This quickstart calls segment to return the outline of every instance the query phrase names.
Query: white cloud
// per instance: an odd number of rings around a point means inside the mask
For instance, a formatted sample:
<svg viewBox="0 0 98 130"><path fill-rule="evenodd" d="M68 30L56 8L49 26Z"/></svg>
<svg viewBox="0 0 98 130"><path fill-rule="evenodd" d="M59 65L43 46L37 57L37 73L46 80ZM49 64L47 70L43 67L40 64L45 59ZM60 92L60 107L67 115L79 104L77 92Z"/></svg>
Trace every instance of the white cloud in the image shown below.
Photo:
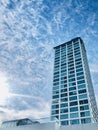
<svg viewBox="0 0 98 130"><path fill-rule="evenodd" d="M6 99L8 98L9 94L9 87L8 89L9 85L7 81L8 80L6 76L3 72L0 71L0 105L2 105L6 104Z"/></svg>
<svg viewBox="0 0 98 130"><path fill-rule="evenodd" d="M0 69L8 74L2 73L1 76L2 86L6 86L10 85L10 92L9 96L8 101L3 104L3 101L2 104L3 106L6 105L3 109L1 106L0 118L5 119L10 119L7 117L11 116L11 118L20 118L24 116L33 116L37 118L49 115L49 105L51 95L50 94L52 84L53 58L53 52L52 48L57 45L69 40L75 36L82 36L84 41L86 39L87 50L91 50L94 48L93 52L98 50L97 45L97 39L95 39L97 32L97 27L96 16L92 8L92 12L89 12L89 8L88 1L84 2L77 0L75 2L71 0L65 1L49 1L43 2L43 0L33 0L25 2L20 0L17 4L18 0L13 0L14 6L10 4L13 4L8 0L1 0L0 3L0 33ZM95 61L97 58L97 54L93 53L93 57L91 51L89 51L89 59L93 60L96 55ZM97 65L91 65L91 72L98 72ZM18 111L19 108L23 110ZM16 106L16 102L19 104ZM11 6L14 7L10 9ZM92 62L96 64L97 62ZM5 89L1 91L6 91ZM9 85L7 82L8 79ZM36 106L36 108L33 107Z"/></svg>

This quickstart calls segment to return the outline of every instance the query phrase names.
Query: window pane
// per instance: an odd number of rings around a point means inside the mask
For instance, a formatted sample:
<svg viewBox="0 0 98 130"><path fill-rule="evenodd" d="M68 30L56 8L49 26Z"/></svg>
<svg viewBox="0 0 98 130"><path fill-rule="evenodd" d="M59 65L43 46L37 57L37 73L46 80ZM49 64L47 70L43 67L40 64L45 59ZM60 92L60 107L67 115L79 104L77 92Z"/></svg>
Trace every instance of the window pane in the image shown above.
<svg viewBox="0 0 98 130"><path fill-rule="evenodd" d="M76 90L76 87L71 87L70 89L69 87L69 91Z"/></svg>
<svg viewBox="0 0 98 130"><path fill-rule="evenodd" d="M68 100L68 98L61 98L61 102L67 102Z"/></svg>
<svg viewBox="0 0 98 130"><path fill-rule="evenodd" d="M81 117L90 116L90 112L88 111L84 112L80 112L80 115Z"/></svg>
<svg viewBox="0 0 98 130"><path fill-rule="evenodd" d="M71 119L70 124L79 124L79 120L77 119L76 120L72 120Z"/></svg>
<svg viewBox="0 0 98 130"><path fill-rule="evenodd" d="M60 113L68 113L68 109L66 108L67 109L62 109L61 108Z"/></svg>
<svg viewBox="0 0 98 130"><path fill-rule="evenodd" d="M87 98L86 100L82 100L78 102L81 104L87 104L88 102Z"/></svg>
<svg viewBox="0 0 98 130"><path fill-rule="evenodd" d="M68 125L70 123L67 121L61 121L61 125Z"/></svg>
<svg viewBox="0 0 98 130"><path fill-rule="evenodd" d="M79 94L86 93L86 89L83 89L81 90L78 91Z"/></svg>
<svg viewBox="0 0 98 130"><path fill-rule="evenodd" d="M72 95L76 95L76 91L71 91L73 92L69 92L70 97Z"/></svg>
<svg viewBox="0 0 98 130"><path fill-rule="evenodd" d="M80 110L88 110L89 108L89 106L87 105L83 106L80 106Z"/></svg>
<svg viewBox="0 0 98 130"><path fill-rule="evenodd" d="M52 115L57 114L59 114L59 110L53 110L52 113Z"/></svg>
<svg viewBox="0 0 98 130"><path fill-rule="evenodd" d="M84 84L80 85L78 85L78 89L86 88L86 85Z"/></svg>
<svg viewBox="0 0 98 130"><path fill-rule="evenodd" d="M75 100L77 100L77 96L72 96L74 97L69 97L69 99L70 101Z"/></svg>
<svg viewBox="0 0 98 130"><path fill-rule="evenodd" d="M91 123L91 118L83 118L85 119L81 119L81 123L83 124L87 123Z"/></svg>
<svg viewBox="0 0 98 130"><path fill-rule="evenodd" d="M79 95L79 99L87 98L87 94L82 94L84 95Z"/></svg>
<svg viewBox="0 0 98 130"><path fill-rule="evenodd" d="M72 107L71 109L70 107L70 112L73 112L78 111L78 107Z"/></svg>
<svg viewBox="0 0 98 130"><path fill-rule="evenodd" d="M76 101L74 102L70 102L70 106L73 106L78 104L78 102Z"/></svg>
<svg viewBox="0 0 98 130"><path fill-rule="evenodd" d="M64 103L59 106L63 107L68 107L68 103Z"/></svg>
<svg viewBox="0 0 98 130"><path fill-rule="evenodd" d="M52 109L60 108L59 107L59 105L52 105Z"/></svg>
<svg viewBox="0 0 98 130"><path fill-rule="evenodd" d="M78 117L78 113L71 113L70 116L72 118L77 118Z"/></svg>
<svg viewBox="0 0 98 130"><path fill-rule="evenodd" d="M61 114L60 119L68 119L68 114L64 114L66 115L62 115Z"/></svg>

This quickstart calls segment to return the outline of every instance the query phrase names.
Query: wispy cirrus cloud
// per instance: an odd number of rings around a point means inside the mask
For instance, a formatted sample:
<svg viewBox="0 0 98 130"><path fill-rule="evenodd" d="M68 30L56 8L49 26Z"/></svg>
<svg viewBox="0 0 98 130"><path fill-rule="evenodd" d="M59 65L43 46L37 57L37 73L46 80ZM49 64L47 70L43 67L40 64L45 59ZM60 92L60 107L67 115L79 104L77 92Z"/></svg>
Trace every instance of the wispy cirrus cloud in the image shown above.
<svg viewBox="0 0 98 130"><path fill-rule="evenodd" d="M6 73L6 81L8 81L8 92L9 96L8 100L6 100L5 104L1 104L0 109L1 113L0 116L2 120L7 119L11 112L12 118L16 118L23 117L23 114L26 113L24 116L32 115L32 117L36 118L40 117L49 116L50 110L51 90L52 86L53 62L53 47L57 45L65 42L77 36L81 36L85 43L87 51L89 61L92 74L93 78L97 70L97 60L98 56L97 53L98 49L97 44L97 36L98 32L96 28L98 27L97 9L96 6L98 3L98 1L93 1L89 0L85 1L77 0L74 1L70 0L67 1L63 0L62 1L56 0L52 1L48 0L27 0L26 2L22 0L1 0L0 3L0 63L0 70L2 73ZM94 84L97 84L97 78L94 80Z"/></svg>

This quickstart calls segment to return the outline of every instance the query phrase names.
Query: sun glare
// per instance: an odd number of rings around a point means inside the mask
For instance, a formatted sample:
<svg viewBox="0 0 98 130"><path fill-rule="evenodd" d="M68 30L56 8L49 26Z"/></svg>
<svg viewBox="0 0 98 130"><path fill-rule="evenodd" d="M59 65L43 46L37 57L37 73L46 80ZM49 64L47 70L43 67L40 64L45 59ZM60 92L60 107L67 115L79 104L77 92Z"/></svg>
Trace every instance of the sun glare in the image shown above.
<svg viewBox="0 0 98 130"><path fill-rule="evenodd" d="M0 105L5 103L5 101L7 98L9 94L8 87L7 78L4 74L0 72Z"/></svg>

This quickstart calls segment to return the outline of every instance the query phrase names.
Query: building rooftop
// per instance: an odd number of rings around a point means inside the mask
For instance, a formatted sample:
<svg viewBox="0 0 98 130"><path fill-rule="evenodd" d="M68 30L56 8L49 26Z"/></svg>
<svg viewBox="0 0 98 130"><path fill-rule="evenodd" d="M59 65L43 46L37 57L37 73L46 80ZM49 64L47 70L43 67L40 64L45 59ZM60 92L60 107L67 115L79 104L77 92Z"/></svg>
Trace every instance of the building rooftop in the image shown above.
<svg viewBox="0 0 98 130"><path fill-rule="evenodd" d="M83 42L84 41L80 38L82 37L77 37L73 39L72 39L69 41L59 45L55 46L54 49L58 47L62 46L66 44L70 44L72 41L75 42L79 39Z"/></svg>

